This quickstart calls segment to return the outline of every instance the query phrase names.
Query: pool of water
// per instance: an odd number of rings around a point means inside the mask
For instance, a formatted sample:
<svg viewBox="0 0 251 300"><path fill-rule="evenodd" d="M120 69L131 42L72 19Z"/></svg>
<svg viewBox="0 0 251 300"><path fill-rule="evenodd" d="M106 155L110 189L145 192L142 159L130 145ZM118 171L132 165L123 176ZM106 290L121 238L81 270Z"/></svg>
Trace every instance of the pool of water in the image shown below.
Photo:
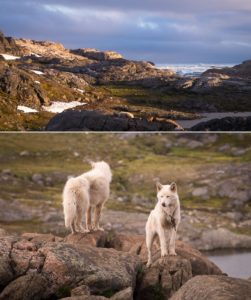
<svg viewBox="0 0 251 300"><path fill-rule="evenodd" d="M229 276L234 277L240 278L247 279L251 276L251 251L239 251L221 250L217 250L219 251L215 251L204 253L207 257L217 265L221 270L229 275Z"/></svg>
<svg viewBox="0 0 251 300"><path fill-rule="evenodd" d="M221 119L225 117L244 117L251 116L251 112L221 112L223 113L215 112L211 113L201 113L201 118L196 119L192 120L179 120L177 121L183 128L188 129L199 123L204 122L206 122L213 119Z"/></svg>

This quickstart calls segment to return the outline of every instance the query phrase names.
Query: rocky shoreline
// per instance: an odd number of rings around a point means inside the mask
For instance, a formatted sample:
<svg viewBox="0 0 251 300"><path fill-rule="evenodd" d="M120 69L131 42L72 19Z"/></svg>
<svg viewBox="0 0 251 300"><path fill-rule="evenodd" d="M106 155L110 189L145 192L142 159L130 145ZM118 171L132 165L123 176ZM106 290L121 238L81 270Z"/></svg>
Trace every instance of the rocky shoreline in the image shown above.
<svg viewBox="0 0 251 300"><path fill-rule="evenodd" d="M62 101L68 103L76 101L83 104L81 111L84 117L89 109L94 114L100 114L98 123L102 123L107 114L112 121L109 126L99 129L113 131L115 122L122 131L130 130L131 126L125 125L125 117L131 116L136 123L145 123L144 127L136 125L132 126L132 130L162 130L171 131L177 127L165 125L183 118L196 118L196 113L204 112L245 111L251 111L250 95L251 75L251 64L249 60L232 68L206 70L200 77L186 77L176 74L173 70L158 69L152 62L127 60L120 54L113 51L101 51L91 48L73 49L66 49L63 45L47 41L38 41L6 37L0 32L0 107L3 116L0 122L0 129L5 130L15 129L38 130L43 130L55 113L45 113L44 107L49 107L53 102ZM232 118L226 127L223 120L211 122L210 124L204 124L191 130L250 130L250 122L243 119L236 122ZM19 105L37 110L37 113L26 114L16 110ZM75 130L99 130L94 127L89 128L81 125L75 126ZM58 122L56 130L66 130ZM72 118L70 111L67 117ZM56 117L56 121L62 117Z"/></svg>
<svg viewBox="0 0 251 300"><path fill-rule="evenodd" d="M224 299L236 299L229 296L241 299L248 299L251 293L251 281L227 277L218 267L199 252L183 242L178 241L176 246L177 256L171 256L161 259L156 245L154 252L154 264L149 268L145 268L145 262L147 253L143 235L110 234L101 231L95 233L70 235L63 238L48 234L25 233L20 236L0 235L0 299L18 300L61 299L75 300L80 299L105 299L109 298L114 300L151 299L216 299L215 295ZM201 298L201 285L208 298ZM222 291L221 287L228 282L228 288ZM242 296L238 298L240 289ZM211 292L216 289L216 294ZM202 285L198 283L202 280Z"/></svg>

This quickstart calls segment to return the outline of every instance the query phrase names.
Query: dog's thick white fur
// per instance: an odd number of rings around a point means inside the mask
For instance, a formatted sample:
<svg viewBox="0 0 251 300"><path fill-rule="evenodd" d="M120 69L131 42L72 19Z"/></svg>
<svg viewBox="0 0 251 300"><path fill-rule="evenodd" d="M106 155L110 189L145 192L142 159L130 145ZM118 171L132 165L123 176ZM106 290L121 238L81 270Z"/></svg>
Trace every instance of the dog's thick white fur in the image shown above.
<svg viewBox="0 0 251 300"><path fill-rule="evenodd" d="M89 171L77 177L68 179L63 190L63 205L65 222L65 226L71 229L72 233L81 232L88 232L91 230L104 230L99 225L100 216L103 205L108 200L110 192L110 184L112 177L112 173L109 165L103 161L91 163L92 169ZM85 222L86 224L85 229L82 225L82 220L84 212L86 216ZM92 212L92 208L94 211L94 220L92 225Z"/></svg>
<svg viewBox="0 0 251 300"><path fill-rule="evenodd" d="M147 221L146 226L146 244L148 252L148 257L147 268L152 264L152 253L151 249L155 238L158 236L159 237L161 253L161 257L164 257L168 255L176 255L175 248L176 231L180 222L180 204L179 197L177 191L177 187L175 183L171 183L170 185L162 185L159 183L157 183L157 197L158 201L155 207L151 212Z"/></svg>

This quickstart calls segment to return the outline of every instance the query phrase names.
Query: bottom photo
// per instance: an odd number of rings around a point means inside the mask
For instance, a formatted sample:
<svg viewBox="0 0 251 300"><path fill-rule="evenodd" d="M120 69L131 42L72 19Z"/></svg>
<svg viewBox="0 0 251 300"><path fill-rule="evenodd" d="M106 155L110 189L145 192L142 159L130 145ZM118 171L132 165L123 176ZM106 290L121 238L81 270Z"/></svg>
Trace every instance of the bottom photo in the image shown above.
<svg viewBox="0 0 251 300"><path fill-rule="evenodd" d="M0 133L0 299L23 299L27 300L42 299L101 299L130 300L170 299L174 300L197 299L221 299L250 299L251 257L251 133L93 133Z"/></svg>

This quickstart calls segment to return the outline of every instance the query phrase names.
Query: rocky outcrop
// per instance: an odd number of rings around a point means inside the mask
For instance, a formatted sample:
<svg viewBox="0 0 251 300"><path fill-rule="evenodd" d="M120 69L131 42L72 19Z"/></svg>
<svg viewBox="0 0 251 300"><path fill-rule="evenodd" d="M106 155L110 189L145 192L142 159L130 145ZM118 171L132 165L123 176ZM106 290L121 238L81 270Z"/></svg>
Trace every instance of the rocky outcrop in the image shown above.
<svg viewBox="0 0 251 300"><path fill-rule="evenodd" d="M0 30L0 55L1 53L4 54L21 55L23 54L23 53L16 43L14 39L10 37L5 37L3 33Z"/></svg>
<svg viewBox="0 0 251 300"><path fill-rule="evenodd" d="M41 105L45 105L49 103L49 99L45 95L39 85L35 83L35 80L25 71L19 69L14 66L10 67L4 64L0 64L0 91L6 94L10 97L16 99L17 103L27 105L34 108L40 107Z"/></svg>
<svg viewBox="0 0 251 300"><path fill-rule="evenodd" d="M235 300L237 299L242 300L246 300L250 299L251 295L251 282L248 280L233 278L225 276L207 276L197 276L193 278L188 281L172 296L170 300L213 300L217 299L226 300Z"/></svg>
<svg viewBox="0 0 251 300"><path fill-rule="evenodd" d="M94 48L80 48L82 49L71 50L71 53L77 54L78 55L83 56L87 58L96 60L100 61L116 59L120 59L124 57L120 54L114 51L100 51Z"/></svg>
<svg viewBox="0 0 251 300"><path fill-rule="evenodd" d="M251 129L251 116L249 117L227 117L220 119L214 119L207 122L202 122L194 126L189 130L194 131L250 131Z"/></svg>
<svg viewBox="0 0 251 300"><path fill-rule="evenodd" d="M221 274L220 270L212 263L197 251L182 243L177 244L178 257L168 257L164 260L159 260L159 252L156 247L155 260L152 267L148 269L144 267L146 250L144 243L144 236L111 234L104 232L70 235L63 239L49 234L35 234L27 233L20 236L0 236L0 299L18 300L24 299L28 300L51 299L79 299L105 299L110 298L114 300L151 299L156 296L167 299L193 276L199 274Z"/></svg>
<svg viewBox="0 0 251 300"><path fill-rule="evenodd" d="M80 111L68 110L53 117L46 126L45 130L50 131L164 131L183 130L175 121L169 120L158 122L159 121L152 122L145 120L137 118L128 118L120 117L112 115L105 114L101 112L95 111Z"/></svg>
<svg viewBox="0 0 251 300"><path fill-rule="evenodd" d="M235 249L250 249L251 247L251 237L245 235L237 234L234 233L224 228L219 228L217 229L210 230L206 230L201 234L200 238L194 240L193 243L194 246L199 249L209 250L220 249L228 249L226 248Z"/></svg>
<svg viewBox="0 0 251 300"><path fill-rule="evenodd" d="M204 75L212 73L217 74L223 74L230 77L241 77L250 78L251 76L251 60L247 60L240 64L230 68L216 69L210 69L203 73Z"/></svg>
<svg viewBox="0 0 251 300"><path fill-rule="evenodd" d="M231 68L215 69L210 69L203 73L199 78L195 80L193 85L191 89L193 92L200 93L220 93L224 92L225 94L233 92L238 93L246 93L250 94L251 90L251 60L248 60L239 65L237 65Z"/></svg>

